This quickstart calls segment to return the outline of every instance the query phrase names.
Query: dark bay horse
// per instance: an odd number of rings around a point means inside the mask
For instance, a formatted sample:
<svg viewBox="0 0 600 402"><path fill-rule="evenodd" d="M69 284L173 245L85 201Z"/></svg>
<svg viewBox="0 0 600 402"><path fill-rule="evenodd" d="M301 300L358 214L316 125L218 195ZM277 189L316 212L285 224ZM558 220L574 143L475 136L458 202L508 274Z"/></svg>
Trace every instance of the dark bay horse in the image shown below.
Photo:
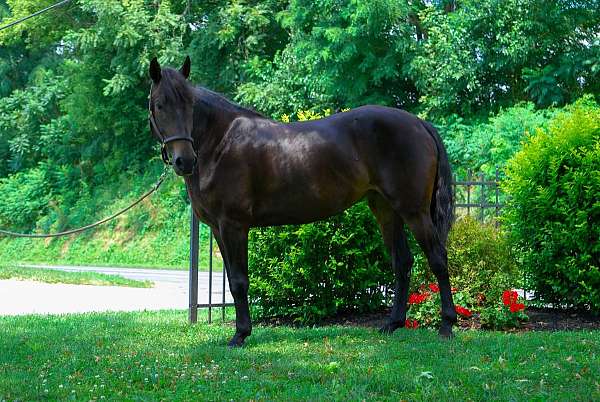
<svg viewBox="0 0 600 402"><path fill-rule="evenodd" d="M389 333L404 326L407 308L409 277L413 261L408 245L404 225L411 230L427 257L430 266L438 281L442 304L440 335L450 337L456 318L447 268L446 241L452 218L451 172L445 149L437 132L430 124L405 111L381 106L363 106L319 120L297 123L283 124L241 107L213 92L189 83L190 61L189 56L180 69L161 68L155 57L151 62L149 72L153 82L149 104L151 131L163 145L163 156L184 179L194 213L212 228L223 257L236 310L236 332L228 345L241 346L252 331L248 302L248 280L247 249L249 228L259 226L308 223L339 213L365 197L381 229L384 241L390 252L395 279L393 307L389 321L381 330Z"/></svg>

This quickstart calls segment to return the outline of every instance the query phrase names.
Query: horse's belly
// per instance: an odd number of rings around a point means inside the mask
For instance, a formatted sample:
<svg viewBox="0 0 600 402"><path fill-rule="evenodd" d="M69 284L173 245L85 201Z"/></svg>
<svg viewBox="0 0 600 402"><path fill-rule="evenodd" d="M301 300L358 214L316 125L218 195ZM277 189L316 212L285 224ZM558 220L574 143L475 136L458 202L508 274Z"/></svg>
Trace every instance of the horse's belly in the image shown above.
<svg viewBox="0 0 600 402"><path fill-rule="evenodd" d="M348 208L361 199L369 188L367 182L363 180L344 180L340 178L336 181L325 180L325 176L308 183L299 183L294 186L283 188L278 191L264 194L256 199L253 208L253 225L260 226L307 223L323 219L341 212Z"/></svg>

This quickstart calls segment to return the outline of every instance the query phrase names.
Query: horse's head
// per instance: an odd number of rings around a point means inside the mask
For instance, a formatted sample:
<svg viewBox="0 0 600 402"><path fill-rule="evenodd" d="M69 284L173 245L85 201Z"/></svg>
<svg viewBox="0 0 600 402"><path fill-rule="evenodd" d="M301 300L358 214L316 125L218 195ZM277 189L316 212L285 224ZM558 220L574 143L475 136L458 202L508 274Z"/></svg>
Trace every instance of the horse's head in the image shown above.
<svg viewBox="0 0 600 402"><path fill-rule="evenodd" d="M149 107L151 132L161 143L163 160L167 163L172 164L173 168L178 175L191 175L196 164L196 154L194 148L194 141L192 137L193 121L193 110L194 98L192 89L187 80L190 72L190 60L188 56L180 70L161 68L156 58L151 59L149 73L153 83L150 95Z"/></svg>

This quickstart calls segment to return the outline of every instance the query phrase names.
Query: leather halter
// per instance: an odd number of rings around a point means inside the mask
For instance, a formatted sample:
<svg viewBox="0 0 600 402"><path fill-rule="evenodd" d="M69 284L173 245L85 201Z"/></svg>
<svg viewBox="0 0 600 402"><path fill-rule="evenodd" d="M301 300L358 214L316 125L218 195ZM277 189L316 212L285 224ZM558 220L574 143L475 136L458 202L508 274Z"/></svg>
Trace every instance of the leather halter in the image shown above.
<svg viewBox="0 0 600 402"><path fill-rule="evenodd" d="M157 125L155 120L154 115L152 108L152 103L151 96L153 87L153 83L150 90L148 108L150 129L152 134L161 142L161 156L164 163L168 165L172 165L173 163L169 158L168 152L166 146L168 144L175 141L182 140L187 141L191 143L194 149L194 153L196 153L196 150L194 146L194 141L192 137L184 135L179 135L167 136L163 135L161 131Z"/></svg>

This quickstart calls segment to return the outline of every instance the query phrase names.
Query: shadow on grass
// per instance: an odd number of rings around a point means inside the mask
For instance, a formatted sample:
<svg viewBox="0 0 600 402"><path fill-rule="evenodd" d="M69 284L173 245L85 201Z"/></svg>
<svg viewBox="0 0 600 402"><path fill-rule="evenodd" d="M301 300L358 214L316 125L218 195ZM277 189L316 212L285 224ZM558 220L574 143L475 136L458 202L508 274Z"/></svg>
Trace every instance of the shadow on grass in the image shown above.
<svg viewBox="0 0 600 402"><path fill-rule="evenodd" d="M185 312L164 311L160 312L94 314L0 318L0 399L64 399L74 394L76 399L98 399L102 396L114 399L195 399L241 399L358 399L377 398L430 400L451 399L524 399L580 395L595 396L594 378L600 377L600 335L596 333L501 334L472 331L458 332L456 338L449 341L439 340L435 331L402 329L391 335L381 335L374 329L336 326L309 328L257 326L243 349L230 350L226 345L234 330L233 323L188 325ZM206 311L201 311L200 321L206 320Z"/></svg>

